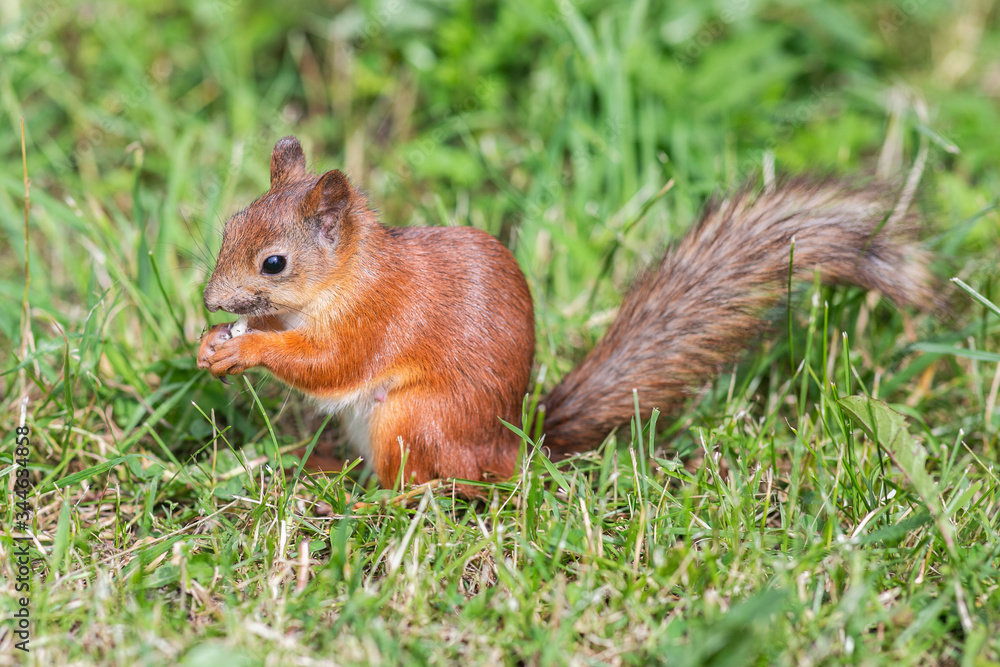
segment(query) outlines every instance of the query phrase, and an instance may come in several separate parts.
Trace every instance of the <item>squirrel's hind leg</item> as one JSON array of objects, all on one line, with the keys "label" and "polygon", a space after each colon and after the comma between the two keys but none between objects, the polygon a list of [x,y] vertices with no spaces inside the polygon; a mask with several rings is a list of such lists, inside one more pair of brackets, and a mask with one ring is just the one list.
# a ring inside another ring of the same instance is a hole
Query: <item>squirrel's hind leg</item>
[{"label": "squirrel's hind leg", "polygon": [[391,488],[398,483],[401,468],[405,482],[422,484],[435,479],[465,479],[479,481],[503,481],[514,474],[518,452],[518,439],[500,423],[496,416],[455,410],[455,398],[410,388],[396,391],[372,413],[369,428],[371,463],[383,487]]}]

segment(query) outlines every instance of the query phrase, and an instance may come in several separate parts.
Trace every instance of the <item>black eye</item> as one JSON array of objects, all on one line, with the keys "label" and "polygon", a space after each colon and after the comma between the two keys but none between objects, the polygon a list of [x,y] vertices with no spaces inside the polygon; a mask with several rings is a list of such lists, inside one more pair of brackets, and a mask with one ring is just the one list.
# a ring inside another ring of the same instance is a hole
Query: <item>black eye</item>
[{"label": "black eye", "polygon": [[286,268],[286,261],[285,257],[278,255],[274,255],[266,258],[263,263],[262,268],[263,273],[272,275],[281,273]]}]

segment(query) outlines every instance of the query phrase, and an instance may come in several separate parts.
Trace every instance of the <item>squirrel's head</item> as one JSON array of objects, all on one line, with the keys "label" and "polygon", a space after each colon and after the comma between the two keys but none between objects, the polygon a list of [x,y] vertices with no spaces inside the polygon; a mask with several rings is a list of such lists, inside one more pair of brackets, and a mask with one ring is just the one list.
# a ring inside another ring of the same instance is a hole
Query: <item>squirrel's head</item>
[{"label": "squirrel's head", "polygon": [[336,169],[319,176],[307,172],[304,153],[298,139],[286,136],[276,144],[271,158],[269,191],[245,209],[232,216],[225,225],[222,244],[214,270],[204,292],[204,302],[209,311],[221,310],[252,317],[276,316],[293,319],[315,305],[317,291],[334,281],[336,272],[346,272],[348,259],[356,253],[366,229],[377,224],[362,194],[352,188],[344,174]]}]

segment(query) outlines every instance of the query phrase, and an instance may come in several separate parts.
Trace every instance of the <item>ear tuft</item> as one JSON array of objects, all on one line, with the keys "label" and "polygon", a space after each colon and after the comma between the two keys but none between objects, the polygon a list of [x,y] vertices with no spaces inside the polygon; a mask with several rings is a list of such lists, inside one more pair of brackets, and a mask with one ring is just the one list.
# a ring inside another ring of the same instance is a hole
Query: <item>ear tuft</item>
[{"label": "ear tuft", "polygon": [[356,198],[356,193],[350,185],[345,175],[339,170],[331,170],[322,175],[316,184],[306,196],[302,205],[302,214],[306,217],[320,218],[324,233],[332,239],[337,233],[341,222],[348,216]]},{"label": "ear tuft", "polygon": [[304,153],[300,143],[294,136],[287,136],[277,142],[272,153],[270,167],[270,180],[272,189],[279,183],[283,181],[304,176],[306,166]]}]

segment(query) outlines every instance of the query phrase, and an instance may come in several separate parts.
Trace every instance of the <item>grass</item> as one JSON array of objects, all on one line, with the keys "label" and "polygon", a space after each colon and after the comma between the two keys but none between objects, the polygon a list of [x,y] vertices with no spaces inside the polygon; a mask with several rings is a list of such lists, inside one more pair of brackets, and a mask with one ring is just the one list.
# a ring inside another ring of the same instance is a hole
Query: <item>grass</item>
[{"label": "grass", "polygon": [[[0,346],[6,359],[0,381],[0,472],[9,488],[0,509],[5,619],[17,612],[14,437],[25,393],[30,444],[31,653],[22,655],[7,620],[0,633],[0,664],[218,665],[407,664],[871,664],[984,666],[1000,663],[1000,482],[997,477],[999,356],[997,105],[1000,47],[996,2],[622,2],[501,0],[340,5],[215,0],[166,4],[0,1]],[[337,452],[341,432],[292,394],[257,373],[227,388],[195,369],[193,351],[209,316],[199,298],[225,217],[266,189],[270,147],[292,131],[303,140],[314,169],[341,167],[366,188],[387,224],[470,224],[496,234],[515,251],[534,291],[538,326],[537,381],[549,389],[603,333],[630,278],[684,231],[709,196],[775,168],[780,172],[907,172],[924,144],[928,155],[918,203],[941,278],[957,277],[982,299],[948,282],[949,314],[902,313],[854,288],[805,286],[769,335],[682,413],[620,431],[596,452],[553,467],[527,441],[522,473],[472,508],[442,487],[402,505],[360,473],[314,474],[300,466],[303,447]],[[30,178],[30,282],[25,319],[24,193],[19,125],[23,116]]]}]

